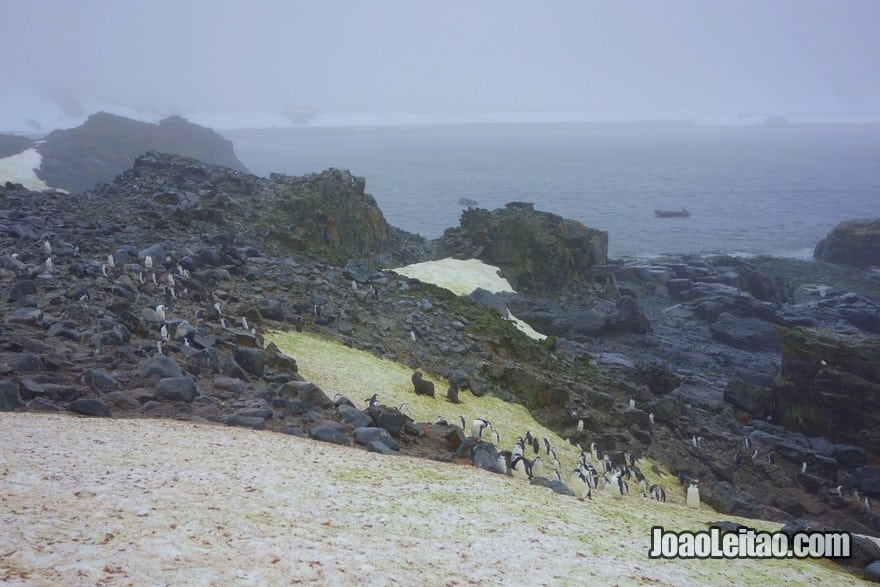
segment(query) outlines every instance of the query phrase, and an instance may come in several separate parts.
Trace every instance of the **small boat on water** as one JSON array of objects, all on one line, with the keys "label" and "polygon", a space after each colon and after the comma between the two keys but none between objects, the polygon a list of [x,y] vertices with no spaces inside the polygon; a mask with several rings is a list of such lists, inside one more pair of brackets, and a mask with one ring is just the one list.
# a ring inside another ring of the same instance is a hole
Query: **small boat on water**
[{"label": "small boat on water", "polygon": [[689,217],[691,214],[689,210],[685,209],[679,210],[654,210],[655,215],[662,218],[673,217]]}]

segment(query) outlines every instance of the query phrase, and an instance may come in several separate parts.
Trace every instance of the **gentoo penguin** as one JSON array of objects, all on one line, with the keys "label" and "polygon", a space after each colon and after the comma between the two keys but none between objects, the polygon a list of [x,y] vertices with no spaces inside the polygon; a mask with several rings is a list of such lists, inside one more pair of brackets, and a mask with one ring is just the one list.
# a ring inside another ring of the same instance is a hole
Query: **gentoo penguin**
[{"label": "gentoo penguin", "polygon": [[156,306],[155,311],[159,319],[159,320],[164,321],[166,318],[166,309],[164,305],[160,304],[160,305]]},{"label": "gentoo penguin", "polygon": [[378,394],[374,393],[371,397],[365,400],[368,404],[368,408],[372,408],[377,406]]},{"label": "gentoo penguin", "polygon": [[491,424],[488,420],[478,419],[474,419],[471,426],[471,432],[472,437],[477,438],[481,438],[483,431],[487,428],[491,428]]},{"label": "gentoo penguin", "polygon": [[686,494],[686,506],[695,509],[699,509],[700,505],[700,501],[699,490],[697,486],[698,481],[694,481],[692,480]]}]

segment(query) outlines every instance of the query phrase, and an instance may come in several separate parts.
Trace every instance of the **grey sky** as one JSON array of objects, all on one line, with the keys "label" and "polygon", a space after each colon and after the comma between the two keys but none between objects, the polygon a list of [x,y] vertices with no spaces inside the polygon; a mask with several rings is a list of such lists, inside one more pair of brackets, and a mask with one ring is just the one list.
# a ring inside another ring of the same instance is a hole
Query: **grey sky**
[{"label": "grey sky", "polygon": [[880,0],[836,0],[550,1],[483,0],[451,1],[252,1],[0,0],[0,77],[6,87],[34,88],[60,96],[91,95],[110,102],[157,111],[275,110],[308,106],[323,111],[410,111],[414,112],[716,109],[735,112],[878,112],[880,101]]}]

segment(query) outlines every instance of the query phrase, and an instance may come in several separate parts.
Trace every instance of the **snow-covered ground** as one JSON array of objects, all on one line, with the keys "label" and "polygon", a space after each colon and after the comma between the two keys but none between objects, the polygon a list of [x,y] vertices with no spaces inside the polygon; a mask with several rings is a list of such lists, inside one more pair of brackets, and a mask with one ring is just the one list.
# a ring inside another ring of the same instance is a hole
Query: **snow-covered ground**
[{"label": "snow-covered ground", "polygon": [[[496,293],[503,292],[514,292],[510,283],[504,278],[499,275],[499,268],[482,262],[476,259],[460,260],[449,258],[439,260],[413,264],[401,268],[393,269],[396,273],[447,289],[458,295],[465,296],[480,288]],[[509,313],[509,318],[519,330],[531,338],[538,340],[544,340],[546,336],[536,331],[528,324]]]},{"label": "snow-covered ground", "polygon": [[37,177],[34,170],[40,168],[42,156],[33,148],[24,151],[16,155],[0,159],[0,183],[4,183],[8,181],[21,184],[28,189],[36,191],[41,191],[51,188],[45,182]]}]

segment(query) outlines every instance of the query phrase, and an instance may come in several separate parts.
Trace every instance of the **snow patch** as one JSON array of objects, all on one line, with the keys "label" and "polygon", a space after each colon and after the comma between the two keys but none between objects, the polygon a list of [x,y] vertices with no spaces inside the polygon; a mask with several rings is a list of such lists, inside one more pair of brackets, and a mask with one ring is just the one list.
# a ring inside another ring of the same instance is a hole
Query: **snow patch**
[{"label": "snow patch", "polygon": [[[447,289],[460,296],[465,296],[480,288],[496,293],[503,292],[515,292],[510,283],[504,278],[499,275],[500,269],[476,259],[460,260],[449,258],[439,260],[413,264],[393,270],[398,274]],[[544,340],[546,336],[538,332],[525,322],[509,313],[509,319],[518,329],[531,338],[538,340]]]},{"label": "snow patch", "polygon": [[35,171],[40,167],[42,158],[40,154],[33,148],[24,151],[16,155],[0,159],[0,181],[5,182],[19,183],[29,190],[40,191],[51,189],[45,182],[36,176]]}]

